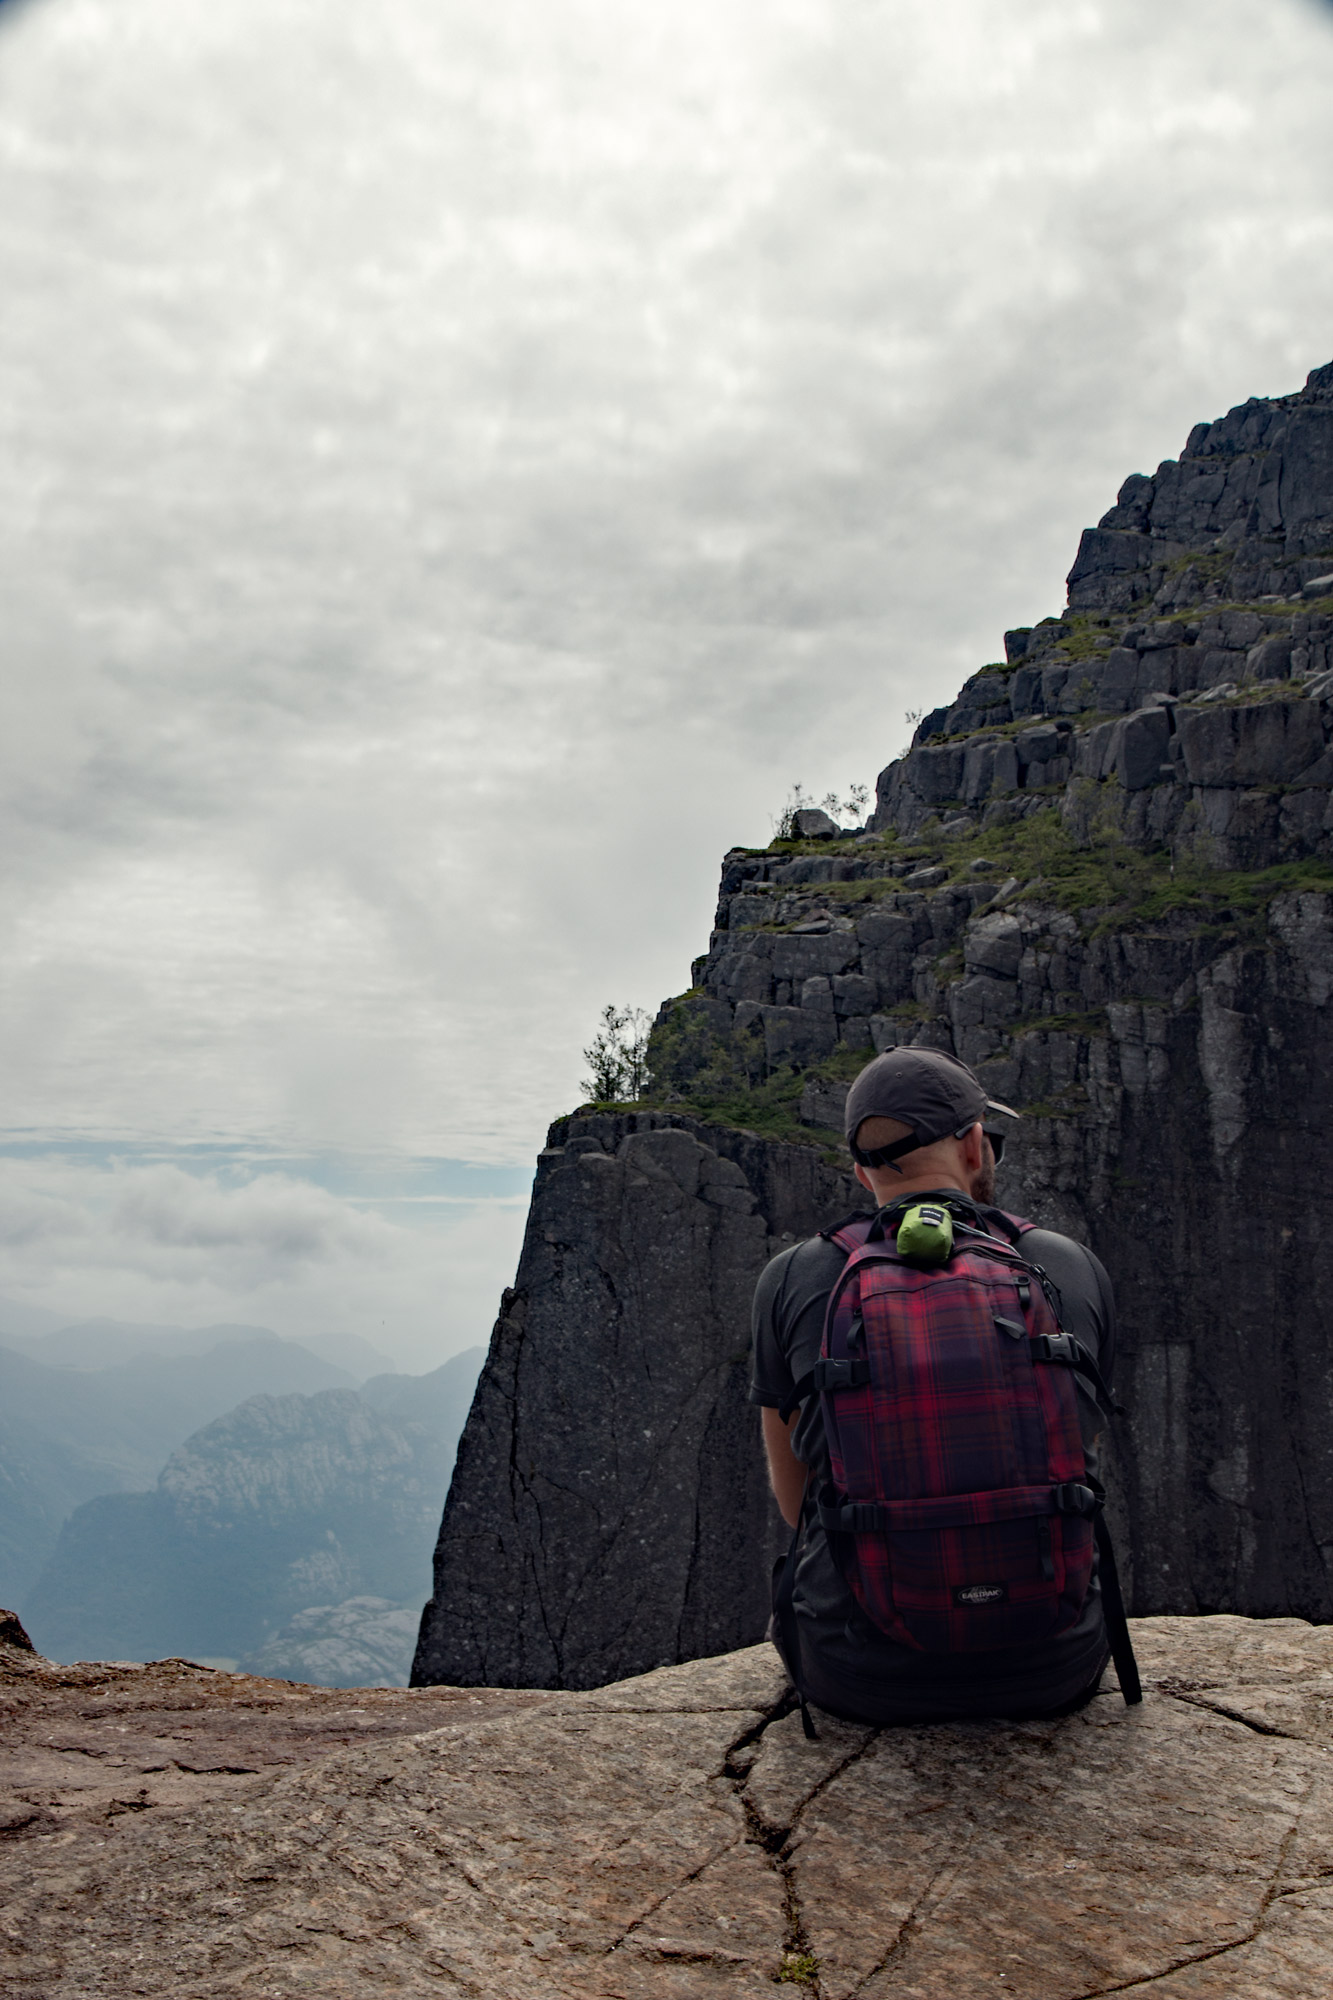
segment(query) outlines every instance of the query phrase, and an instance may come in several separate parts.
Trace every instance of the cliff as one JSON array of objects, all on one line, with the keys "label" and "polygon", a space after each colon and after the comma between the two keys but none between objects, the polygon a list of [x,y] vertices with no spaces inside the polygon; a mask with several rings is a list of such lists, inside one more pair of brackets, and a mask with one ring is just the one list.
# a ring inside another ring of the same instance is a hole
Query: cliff
[{"label": "cliff", "polygon": [[718,1652],[752,1641],[765,1627],[768,1562],[780,1530],[747,1405],[749,1296],[766,1258],[812,1225],[847,1213],[847,1178],[807,1146],[775,1145],[680,1114],[581,1115],[558,1123],[540,1160],[515,1289],[507,1293],[464,1434],[436,1556],[437,1593],[423,1623],[414,1677],[462,1684],[594,1686],[646,1665]]},{"label": "cliff", "polygon": [[1180,459],[1126,482],[1111,512],[1082,538],[1063,615],[1007,635],[1006,653],[921,724],[911,750],[883,771],[867,830],[728,853],[709,950],[653,1029],[647,1103],[558,1122],[543,1160],[517,1283],[500,1321],[454,1473],[414,1670],[416,1678],[582,1686],[761,1634],[771,1533],[753,1414],[741,1409],[748,1290],[764,1256],[856,1203],[838,1128],[847,1081],[871,1051],[911,1041],[955,1050],[1026,1115],[1004,1164],[1001,1200],[1090,1242],[1117,1279],[1122,1317],[1118,1391],[1130,1410],[1113,1469],[1115,1510],[1136,1610],[1333,1617],[1333,1373],[1323,1301],[1332,1278],[1327,1187],[1333,1085],[1325,1055],[1333,960],[1333,363],[1292,396],[1250,403],[1192,432]]},{"label": "cliff", "polygon": [[1159,2000],[1306,2000],[1326,1991],[1333,1944],[1333,1633],[1300,1622],[1148,1619],[1134,1631],[1146,1701],[1131,1711],[1109,1690],[1071,1718],[870,1731],[821,1719],[819,1742],[805,1742],[767,1645],[580,1694],[426,1689],[341,1693],[206,1671],[185,1662],[56,1668],[25,1650],[0,1621],[0,1993],[21,2000],[170,1995],[173,2000],[462,1994],[485,2000],[771,2000],[775,1987],[821,2000],[933,2000],[1004,1992],[1019,2000],[1095,2000],[1112,1992]]}]

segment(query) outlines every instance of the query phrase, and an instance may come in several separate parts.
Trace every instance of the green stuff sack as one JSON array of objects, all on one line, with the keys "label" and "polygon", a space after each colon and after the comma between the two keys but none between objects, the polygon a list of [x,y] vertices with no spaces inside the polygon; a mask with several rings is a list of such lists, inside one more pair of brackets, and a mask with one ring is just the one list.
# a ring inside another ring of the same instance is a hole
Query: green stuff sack
[{"label": "green stuff sack", "polygon": [[948,1210],[939,1204],[923,1203],[909,1208],[904,1215],[897,1234],[896,1246],[900,1255],[924,1264],[943,1264],[950,1258],[953,1248],[953,1223]]}]

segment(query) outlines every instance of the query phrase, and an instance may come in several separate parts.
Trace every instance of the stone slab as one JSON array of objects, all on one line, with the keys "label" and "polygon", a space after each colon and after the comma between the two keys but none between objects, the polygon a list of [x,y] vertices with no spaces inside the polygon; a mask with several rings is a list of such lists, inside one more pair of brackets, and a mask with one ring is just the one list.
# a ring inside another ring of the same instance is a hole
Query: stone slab
[{"label": "stone slab", "polygon": [[59,1668],[0,1645],[4,1793],[0,1800],[0,1995],[15,2000],[89,2000],[105,1995],[345,2000],[446,1993],[488,2000],[751,2000],[785,1989],[829,2000],[954,2000],[958,1994],[1087,2000],[1113,1992],[1186,2000],[1303,2000],[1327,1990],[1333,1951],[1333,1628],[1217,1616],[1136,1622],[1146,1702],[1127,1711],[1112,1683],[1080,1714],[1044,1723],[1002,1721],[877,1730],[819,1717],[819,1741],[805,1741],[775,1655],[764,1645],[577,1694],[455,1689],[332,1691],[213,1673],[188,1665]]}]

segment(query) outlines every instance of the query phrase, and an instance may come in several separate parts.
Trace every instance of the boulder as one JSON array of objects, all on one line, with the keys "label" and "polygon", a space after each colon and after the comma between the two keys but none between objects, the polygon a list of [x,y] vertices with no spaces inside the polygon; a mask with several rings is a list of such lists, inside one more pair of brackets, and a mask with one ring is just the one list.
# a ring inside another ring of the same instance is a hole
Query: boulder
[{"label": "boulder", "polygon": [[836,1020],[830,1003],[826,1011],[804,1006],[767,1006],[763,1010],[766,1061],[770,1071],[786,1064],[792,1064],[799,1068],[812,1064],[831,1054],[837,1042]]},{"label": "boulder", "polygon": [[812,1079],[803,1086],[799,1107],[799,1115],[802,1122],[814,1127],[842,1134],[844,1125],[844,1114],[849,1085]]},{"label": "boulder", "polygon": [[831,975],[845,971],[856,959],[858,949],[855,933],[848,931],[832,932],[827,918],[822,924],[775,937],[773,944],[773,971],[776,978],[801,982],[815,974]]},{"label": "boulder", "polygon": [[928,804],[939,804],[961,797],[965,751],[954,745],[925,746],[911,751],[904,761],[906,781],[918,798]]},{"label": "boulder", "polygon": [[978,918],[968,926],[964,940],[964,961],[968,970],[990,972],[1007,979],[1016,979],[1024,948],[1022,929],[1018,919],[1009,914],[998,912]]},{"label": "boulder", "polygon": [[1140,709],[1117,725],[1111,738],[1107,763],[1108,769],[1113,770],[1126,790],[1138,790],[1158,782],[1162,775],[1162,766],[1167,756],[1171,732],[1168,714],[1160,707]]},{"label": "boulder", "polygon": [[1290,782],[1311,765],[1323,750],[1324,738],[1319,703],[1311,699],[1291,698],[1258,703],[1191,707],[1178,711],[1178,726],[1186,775],[1192,784],[1212,787],[1227,786],[1242,787]]},{"label": "boulder", "polygon": [[827,812],[819,808],[803,808],[792,815],[793,836],[800,839],[827,839],[837,837],[840,829]]},{"label": "boulder", "polygon": [[[1027,773],[1033,765],[1042,766],[1058,758],[1062,753],[1067,737],[1054,723],[1042,723],[1020,731],[1016,740],[1017,759],[1020,770]],[[1039,772],[1028,777],[1027,783],[1039,784],[1045,781]]]},{"label": "boulder", "polygon": [[1069,604],[1073,609],[1126,608],[1147,594],[1147,572],[1152,560],[1152,543],[1146,533],[1119,530],[1087,529],[1083,534],[1076,558],[1067,578]]}]

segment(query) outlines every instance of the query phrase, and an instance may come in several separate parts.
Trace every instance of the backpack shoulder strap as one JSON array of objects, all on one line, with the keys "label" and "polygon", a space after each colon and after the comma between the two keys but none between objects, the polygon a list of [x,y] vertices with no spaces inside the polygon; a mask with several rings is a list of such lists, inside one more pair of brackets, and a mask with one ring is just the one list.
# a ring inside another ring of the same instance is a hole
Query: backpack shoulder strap
[{"label": "backpack shoulder strap", "polygon": [[831,1225],[818,1233],[820,1238],[836,1245],[848,1255],[863,1246],[868,1238],[876,1218],[874,1214],[860,1209],[836,1224]]},{"label": "backpack shoulder strap", "polygon": [[1038,1226],[1030,1220],[993,1207],[987,1207],[979,1211],[983,1220],[1009,1239],[1010,1243],[1017,1244],[1022,1237]]},{"label": "backpack shoulder strap", "polygon": [[[819,1232],[819,1238],[837,1246],[848,1260],[865,1246],[877,1217],[864,1211],[859,1211],[842,1221]],[[816,1389],[816,1371],[811,1369],[795,1383],[789,1395],[777,1412],[785,1425],[793,1413]],[[844,1271],[830,1288],[827,1312],[841,1283]]]}]

